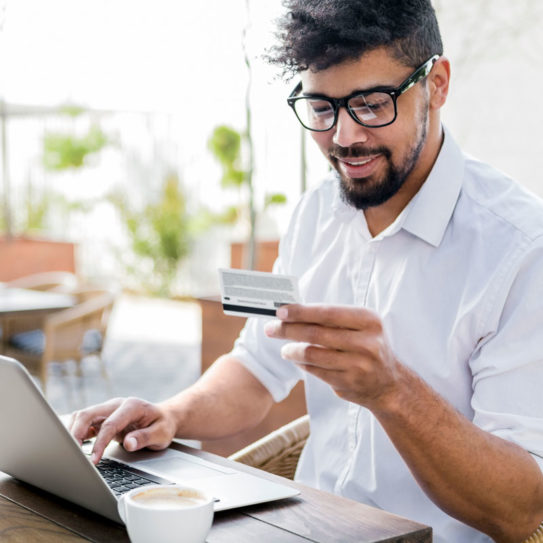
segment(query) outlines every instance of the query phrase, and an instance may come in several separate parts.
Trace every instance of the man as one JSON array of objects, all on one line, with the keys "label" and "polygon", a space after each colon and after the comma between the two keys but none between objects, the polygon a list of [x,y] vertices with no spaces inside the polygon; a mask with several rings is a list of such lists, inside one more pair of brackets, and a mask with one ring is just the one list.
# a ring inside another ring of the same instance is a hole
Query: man
[{"label": "man", "polygon": [[78,440],[97,434],[93,458],[97,462],[108,442],[116,436],[128,450],[165,448],[173,437],[208,439],[231,435],[260,422],[273,402],[283,399],[298,380],[304,378],[312,433],[300,460],[297,478],[305,483],[430,524],[437,542],[523,541],[543,519],[543,414],[540,385],[543,380],[543,351],[539,323],[543,321],[543,205],[500,173],[462,154],[440,121],[440,110],[447,97],[451,66],[443,54],[437,21],[429,0],[290,0],[281,29],[282,44],[274,53],[274,61],[302,78],[288,102],[332,165],[334,172],[319,188],[302,197],[282,243],[275,271],[298,276],[305,304],[280,307],[277,321],[249,320],[233,351],[219,359],[195,386],[156,406],[137,399],[118,399],[79,412],[73,417],[72,432]]}]

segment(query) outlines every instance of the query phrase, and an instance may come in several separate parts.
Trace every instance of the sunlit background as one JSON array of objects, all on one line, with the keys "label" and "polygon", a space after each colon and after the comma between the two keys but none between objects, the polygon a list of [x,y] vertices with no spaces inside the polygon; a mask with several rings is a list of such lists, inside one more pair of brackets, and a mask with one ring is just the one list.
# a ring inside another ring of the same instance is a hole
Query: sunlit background
[{"label": "sunlit background", "polygon": [[[259,238],[275,238],[284,231],[288,217],[304,186],[316,185],[327,167],[308,138],[305,172],[301,168],[301,131],[284,100],[294,82],[284,82],[262,57],[273,42],[274,21],[282,10],[281,1],[205,0],[194,2],[103,0],[8,0],[3,4],[0,40],[0,92],[4,113],[3,197],[2,224],[14,234],[36,234],[77,241],[80,272],[91,278],[105,277],[145,289],[144,277],[154,269],[150,261],[133,253],[126,210],[143,216],[147,203],[159,201],[167,179],[178,181],[190,221],[190,249],[182,260],[170,292],[187,295],[216,290],[215,268],[228,262],[227,242],[247,236],[246,216],[227,226],[217,218],[231,206],[244,206],[248,190],[221,187],[222,167],[207,145],[214,128],[224,124],[243,134],[247,127],[246,96],[248,92],[254,157],[253,179]],[[497,166],[537,193],[543,193],[539,163],[543,148],[540,98],[543,3],[529,0],[514,3],[498,0],[451,2],[436,1],[446,50],[453,67],[450,98],[442,117],[467,151]],[[45,147],[56,136],[84,139],[91,149],[78,166],[51,163]],[[287,203],[263,207],[267,193],[282,193]],[[247,159],[247,143],[242,143],[242,161]]]},{"label": "sunlit background", "polygon": [[[309,137],[305,138],[285,99],[297,81],[283,81],[263,57],[274,41],[274,22],[282,10],[281,0],[201,0],[196,2],[161,0],[0,0],[0,97],[1,129],[0,242],[37,239],[71,242],[76,248],[75,271],[82,284],[101,285],[118,293],[101,355],[112,378],[107,388],[95,360],[83,360],[82,374],[72,362],[49,364],[47,397],[56,410],[64,412],[117,395],[136,395],[159,401],[191,384],[209,362],[208,345],[229,349],[237,333],[232,321],[221,321],[208,333],[205,297],[218,294],[217,267],[231,266],[231,243],[249,240],[251,207],[256,214],[256,240],[275,243],[284,231],[290,214],[304,189],[318,184],[328,166]],[[543,195],[540,87],[543,80],[542,42],[543,4],[540,0],[507,1],[503,0],[435,0],[447,55],[452,62],[452,81],[443,119],[465,151],[500,168],[535,193]],[[5,281],[15,259],[0,259],[1,280]],[[217,302],[212,315],[216,320],[223,314]]]}]

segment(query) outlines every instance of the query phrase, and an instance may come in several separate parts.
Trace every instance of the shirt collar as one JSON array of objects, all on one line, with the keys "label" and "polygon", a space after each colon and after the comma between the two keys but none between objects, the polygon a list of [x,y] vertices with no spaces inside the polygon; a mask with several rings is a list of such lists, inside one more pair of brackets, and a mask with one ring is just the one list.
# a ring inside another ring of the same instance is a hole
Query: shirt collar
[{"label": "shirt collar", "polygon": [[[418,192],[395,220],[379,237],[383,237],[392,235],[402,228],[434,246],[439,246],[451,217],[459,195],[463,181],[464,159],[461,151],[447,129],[443,126],[444,134],[444,140],[436,161],[428,177]],[[336,187],[333,197],[332,207],[335,218],[341,221],[349,221],[359,216],[360,212],[344,202],[341,196],[339,186],[339,176],[336,172],[332,172]]]},{"label": "shirt collar", "polygon": [[460,149],[446,128],[444,128],[444,141],[435,163],[428,177],[406,210],[407,212],[402,227],[407,231],[436,247],[440,244],[453,213],[463,183],[464,167],[464,158]]},{"label": "shirt collar", "polygon": [[332,208],[334,216],[337,220],[344,221],[346,222],[353,219],[358,215],[359,211],[352,206],[344,202],[341,196],[340,182],[341,183],[339,174],[335,171],[331,171],[329,176],[333,179],[334,188],[332,200]]}]

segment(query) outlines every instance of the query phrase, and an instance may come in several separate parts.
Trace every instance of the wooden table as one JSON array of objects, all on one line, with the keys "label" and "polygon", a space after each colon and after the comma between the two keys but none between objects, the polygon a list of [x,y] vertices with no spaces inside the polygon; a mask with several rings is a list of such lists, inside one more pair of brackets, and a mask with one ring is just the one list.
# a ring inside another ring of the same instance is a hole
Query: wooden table
[{"label": "wooden table", "polygon": [[68,308],[73,306],[75,302],[72,296],[66,294],[17,288],[4,287],[0,283],[0,317],[10,317],[26,315],[37,315]]},{"label": "wooden table", "polygon": [[16,332],[41,328],[45,317],[50,313],[75,306],[75,299],[70,295],[59,293],[18,288],[7,287],[0,283],[0,352],[5,352],[10,336]]},{"label": "wooden table", "polygon": [[[236,468],[273,480],[296,487],[301,491],[300,495],[289,499],[216,513],[211,531],[206,543],[242,543],[248,541],[278,543],[347,543],[351,542],[424,543],[433,541],[431,528],[362,504],[304,486],[240,464],[234,464]],[[129,540],[124,527],[70,503],[18,481],[0,472],[0,540],[21,543],[37,541],[45,543],[66,541],[125,542]],[[197,455],[228,466],[234,463],[224,458],[201,451]],[[183,445],[171,444],[175,449],[186,450]]]}]

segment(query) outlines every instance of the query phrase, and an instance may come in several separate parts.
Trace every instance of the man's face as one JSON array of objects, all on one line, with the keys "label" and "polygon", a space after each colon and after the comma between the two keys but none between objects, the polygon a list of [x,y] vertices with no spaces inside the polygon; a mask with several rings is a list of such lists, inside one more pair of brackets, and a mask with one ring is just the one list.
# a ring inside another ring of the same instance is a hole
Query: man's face
[{"label": "man's face", "polygon": [[[340,177],[342,194],[345,201],[357,209],[379,206],[397,194],[416,169],[420,155],[425,146],[428,127],[428,95],[423,81],[400,96],[397,101],[397,119],[390,125],[378,128],[369,128],[356,123],[344,108],[339,109],[337,124],[327,132],[311,132],[312,136]],[[377,87],[396,87],[414,70],[395,60],[385,49],[377,49],[363,55],[360,59],[343,63],[318,72],[307,71],[301,74],[304,93],[315,93],[338,98],[359,90],[366,90]]]}]

